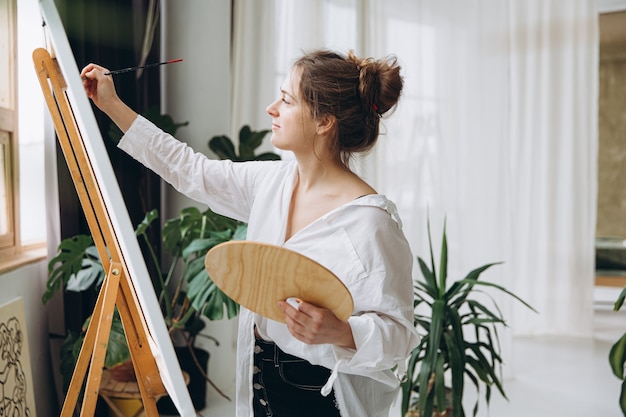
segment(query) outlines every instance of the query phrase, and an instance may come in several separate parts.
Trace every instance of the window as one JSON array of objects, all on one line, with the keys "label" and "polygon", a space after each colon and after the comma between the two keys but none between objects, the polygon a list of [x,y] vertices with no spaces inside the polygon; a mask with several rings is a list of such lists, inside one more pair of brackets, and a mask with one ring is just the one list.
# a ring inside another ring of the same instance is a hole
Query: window
[{"label": "window", "polygon": [[15,47],[16,41],[16,0],[0,0],[0,164],[1,162],[0,176],[0,250],[14,247],[16,242],[15,225],[14,170],[13,164],[16,123],[17,118],[15,93],[16,59]]},{"label": "window", "polygon": [[43,45],[43,33],[32,29],[42,26],[37,0],[20,0],[18,8],[18,0],[0,0],[0,273],[45,256],[44,246],[46,237],[45,214],[44,159],[44,101],[34,69],[31,56],[34,49]]}]

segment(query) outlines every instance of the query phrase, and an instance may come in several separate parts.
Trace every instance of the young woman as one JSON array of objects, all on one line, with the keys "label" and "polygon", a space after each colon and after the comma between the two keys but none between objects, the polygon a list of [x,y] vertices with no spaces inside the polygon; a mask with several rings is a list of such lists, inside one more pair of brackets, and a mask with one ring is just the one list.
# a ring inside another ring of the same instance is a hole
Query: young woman
[{"label": "young woman", "polygon": [[398,392],[404,362],[419,340],[413,323],[412,256],[393,202],[377,192],[350,169],[350,158],[357,153],[370,150],[378,139],[380,118],[396,105],[401,93],[403,82],[395,59],[360,59],[351,52],[346,56],[319,49],[296,60],[281,88],[279,98],[266,108],[272,120],[272,144],[277,148],[293,152],[296,160],[236,163],[208,159],[160,130],[120,101],[106,68],[93,64],[86,65],[81,74],[87,94],[125,133],[118,146],[169,182],[180,192],[222,214],[248,223],[248,239],[283,246],[316,260],[337,275],[349,289],[354,301],[354,311],[348,321],[341,321],[329,310],[304,302],[297,309],[282,300],[279,305],[285,315],[286,324],[273,321],[242,308],[239,318],[236,407],[238,417],[263,416],[291,417],[296,416],[388,417],[391,405]]}]

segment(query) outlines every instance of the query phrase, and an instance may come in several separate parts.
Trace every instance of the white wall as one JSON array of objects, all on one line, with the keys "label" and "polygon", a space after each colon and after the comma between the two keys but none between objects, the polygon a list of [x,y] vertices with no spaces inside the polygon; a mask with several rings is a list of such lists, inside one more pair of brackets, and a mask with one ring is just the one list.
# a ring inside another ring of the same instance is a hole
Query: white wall
[{"label": "white wall", "polygon": [[38,262],[15,270],[5,274],[0,275],[0,305],[4,305],[18,297],[23,297],[24,303],[26,330],[29,350],[32,369],[32,378],[34,386],[29,388],[34,389],[37,416],[45,416],[58,414],[57,405],[52,369],[48,335],[48,325],[46,311],[43,306],[41,300],[45,285],[46,269],[46,262]]},{"label": "white wall", "polygon": [[[189,125],[177,131],[177,138],[187,143],[197,151],[209,155],[208,142],[211,137],[229,133],[230,85],[231,0],[189,0],[185,1],[165,0],[162,4],[162,28],[163,60],[182,58],[184,62],[163,67],[163,111],[171,115],[176,122],[189,121]],[[219,347],[200,337],[197,344],[210,352],[209,375],[218,387],[234,398],[235,357],[236,345],[236,320],[208,322],[205,332],[215,337],[221,342]],[[199,204],[182,196],[167,185],[163,193],[164,218],[175,216],[182,208]]]},{"label": "white wall", "polygon": [[[231,0],[188,0],[183,2],[172,0],[163,1],[162,26],[163,59],[183,58],[183,62],[163,67],[163,110],[172,116],[176,122],[188,121],[189,125],[180,129],[177,134],[177,138],[187,143],[197,151],[210,155],[208,140],[215,135],[228,134],[229,124],[230,90],[230,42]],[[170,214],[177,214],[180,209],[194,203],[167,189],[165,198],[166,206]]]}]

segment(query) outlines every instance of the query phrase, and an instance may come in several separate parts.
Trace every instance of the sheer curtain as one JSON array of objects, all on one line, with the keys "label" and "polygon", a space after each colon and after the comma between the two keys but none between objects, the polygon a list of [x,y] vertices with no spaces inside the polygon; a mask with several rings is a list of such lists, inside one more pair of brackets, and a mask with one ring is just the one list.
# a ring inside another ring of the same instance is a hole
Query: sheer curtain
[{"label": "sheer curtain", "polygon": [[461,2],[452,0],[311,0],[306,2],[237,0],[235,4],[234,39],[233,129],[244,123],[266,129],[270,122],[263,109],[274,99],[291,61],[308,49],[319,47],[377,57],[395,54],[403,68],[405,90],[396,113],[384,121],[383,134],[376,150],[356,167],[370,183],[397,203],[415,256],[428,257],[426,224],[429,217],[435,246],[439,245],[444,219],[447,223],[451,278],[459,278],[474,267],[501,260],[483,278],[505,285],[535,307],[540,314],[530,313],[507,297],[497,298],[514,334],[562,333],[587,335],[591,333],[596,191],[597,14],[594,0],[474,0]]}]

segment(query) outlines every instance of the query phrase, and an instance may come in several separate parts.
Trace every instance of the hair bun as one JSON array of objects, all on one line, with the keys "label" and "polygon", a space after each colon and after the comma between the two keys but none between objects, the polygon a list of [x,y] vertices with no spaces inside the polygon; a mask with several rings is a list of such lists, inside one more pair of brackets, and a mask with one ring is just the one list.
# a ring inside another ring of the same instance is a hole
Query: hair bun
[{"label": "hair bun", "polygon": [[349,51],[347,60],[354,62],[359,71],[359,91],[364,108],[370,108],[372,112],[380,116],[386,113],[396,105],[400,97],[403,86],[403,80],[400,74],[401,67],[398,64],[395,56],[390,56],[377,60],[370,58],[358,58],[353,51]]}]

